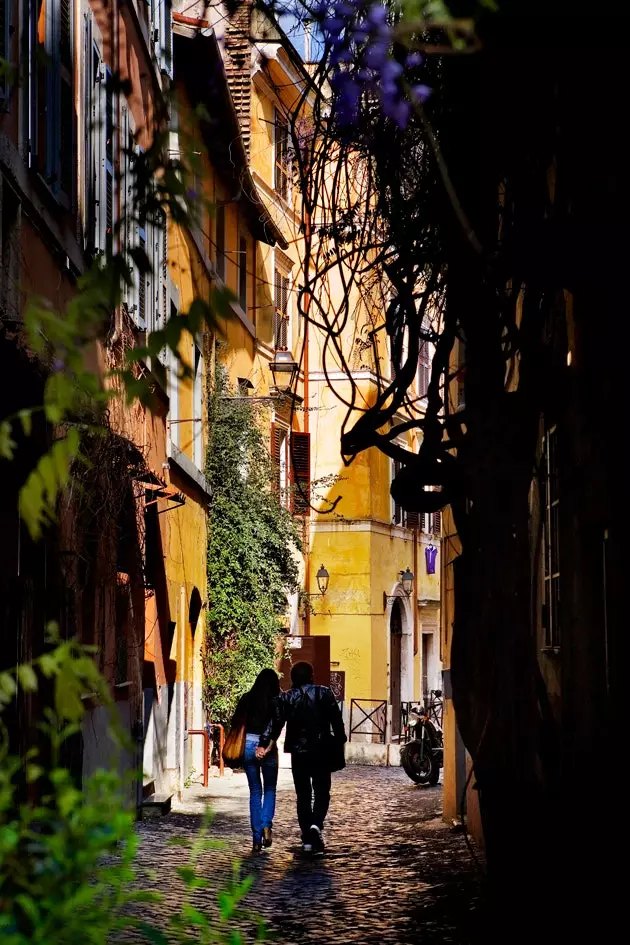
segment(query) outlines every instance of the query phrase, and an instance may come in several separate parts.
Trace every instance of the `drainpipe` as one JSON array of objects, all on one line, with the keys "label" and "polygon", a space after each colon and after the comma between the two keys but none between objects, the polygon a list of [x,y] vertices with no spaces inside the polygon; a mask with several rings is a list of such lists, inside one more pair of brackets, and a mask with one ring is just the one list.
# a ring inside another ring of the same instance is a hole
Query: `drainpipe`
[{"label": "drainpipe", "polygon": [[[303,368],[304,376],[303,396],[304,414],[304,432],[310,434],[309,390],[309,329],[308,314],[310,306],[311,295],[307,291],[304,295],[304,315],[305,319],[304,328],[305,333],[304,344]],[[308,514],[305,518],[305,555],[305,591],[306,597],[304,631],[306,636],[310,635],[311,614],[310,609],[310,598],[311,582],[310,577],[311,511],[309,507]],[[307,208],[305,214],[305,238],[309,239],[311,225],[310,214]],[[310,456],[309,458],[309,470],[310,468]]]},{"label": "drainpipe", "polygon": [[180,800],[183,794],[185,776],[184,772],[185,764],[185,741],[184,737],[186,721],[185,716],[185,692],[186,678],[185,655],[186,599],[185,587],[181,585],[180,590],[180,624],[178,654],[178,668],[180,676],[180,689],[178,695],[178,702],[180,729],[178,734],[179,750],[178,779],[178,791]]},{"label": "drainpipe", "polygon": [[[418,654],[419,642],[418,609],[418,595],[417,590],[413,589],[413,645],[414,657]],[[418,557],[418,537],[417,528],[413,529],[413,570],[418,588],[419,586]]]}]

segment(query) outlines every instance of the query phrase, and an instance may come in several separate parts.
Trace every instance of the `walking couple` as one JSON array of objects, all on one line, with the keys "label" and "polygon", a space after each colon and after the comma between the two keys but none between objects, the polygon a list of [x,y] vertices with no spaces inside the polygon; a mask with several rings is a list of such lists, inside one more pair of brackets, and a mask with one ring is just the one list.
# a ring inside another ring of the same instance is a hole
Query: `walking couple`
[{"label": "walking couple", "polygon": [[272,845],[272,828],[275,809],[278,768],[277,741],[286,723],[285,750],[291,754],[292,770],[297,800],[297,814],[304,852],[319,855],[324,853],[323,828],[330,801],[331,772],[343,768],[343,746],[346,736],[341,713],[331,689],[313,684],[313,667],[304,661],[293,665],[291,672],[292,689],[281,693],[278,676],[273,669],[265,669],[259,674],[251,690],[240,699],[232,723],[232,728],[245,726],[246,733],[244,763],[250,791],[250,813],[254,853]]}]

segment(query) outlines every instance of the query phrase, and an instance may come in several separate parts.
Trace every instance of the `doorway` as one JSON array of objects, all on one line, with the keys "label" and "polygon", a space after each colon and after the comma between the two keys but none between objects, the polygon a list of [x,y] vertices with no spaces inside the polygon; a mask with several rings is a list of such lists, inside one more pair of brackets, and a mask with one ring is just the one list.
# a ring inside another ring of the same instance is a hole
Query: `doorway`
[{"label": "doorway", "polygon": [[402,657],[402,617],[400,600],[396,599],[393,603],[390,620],[390,702],[392,706],[392,736],[400,736],[401,730],[401,679]]},{"label": "doorway", "polygon": [[422,633],[422,662],[421,666],[422,680],[422,697],[425,704],[429,700],[430,682],[432,678],[433,641],[433,633]]}]

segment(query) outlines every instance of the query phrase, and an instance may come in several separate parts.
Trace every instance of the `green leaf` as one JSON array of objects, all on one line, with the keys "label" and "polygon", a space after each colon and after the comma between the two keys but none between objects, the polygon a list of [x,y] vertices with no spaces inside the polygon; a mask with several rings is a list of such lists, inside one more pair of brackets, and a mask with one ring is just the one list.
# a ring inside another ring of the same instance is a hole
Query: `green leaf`
[{"label": "green leaf", "polygon": [[32,410],[28,409],[23,409],[18,412],[18,416],[21,422],[23,431],[25,436],[30,436],[32,431]]},{"label": "green leaf", "polygon": [[11,460],[13,458],[16,446],[17,445],[12,436],[12,426],[10,422],[5,420],[0,423],[0,458]]},{"label": "green leaf", "polygon": [[207,929],[209,926],[209,918],[199,910],[190,904],[185,902],[182,906],[181,913],[184,920],[194,926]]},{"label": "green leaf", "polygon": [[0,675],[0,691],[4,692],[10,698],[14,696],[17,691],[17,686],[13,675],[9,672],[2,672]]},{"label": "green leaf", "polygon": [[17,667],[17,673],[19,682],[23,689],[28,692],[33,692],[37,690],[38,686],[38,682],[36,674],[30,664],[22,664]]}]

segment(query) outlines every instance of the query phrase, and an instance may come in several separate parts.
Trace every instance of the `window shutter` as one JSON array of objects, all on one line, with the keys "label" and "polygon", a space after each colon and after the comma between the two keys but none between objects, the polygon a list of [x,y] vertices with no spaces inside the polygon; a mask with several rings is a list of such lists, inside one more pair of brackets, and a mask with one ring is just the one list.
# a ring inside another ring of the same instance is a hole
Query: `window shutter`
[{"label": "window shutter", "polygon": [[407,527],[411,529],[418,529],[419,525],[419,515],[417,511],[407,511]]},{"label": "window shutter", "polygon": [[71,206],[73,202],[74,192],[75,146],[75,123],[73,73],[72,17],[73,5],[72,0],[59,0],[59,60],[56,68],[55,82],[58,82],[57,93],[59,97],[57,114],[51,113],[48,117],[54,124],[47,132],[51,142],[56,142],[55,151],[51,156],[50,171],[57,188]]},{"label": "window shutter", "polygon": [[426,531],[426,523],[427,517],[426,513],[419,513],[419,529],[422,533]]},{"label": "window shutter", "polygon": [[105,122],[104,137],[105,159],[104,172],[105,176],[104,185],[105,208],[104,212],[105,238],[103,248],[111,251],[113,247],[114,209],[114,111],[113,78],[111,71],[107,68],[105,72]]},{"label": "window shutter", "polygon": [[95,156],[94,150],[96,129],[95,124],[95,54],[93,49],[92,28],[92,21],[91,16],[86,14],[84,18],[83,57],[83,119],[85,127],[83,175],[83,215],[84,247],[87,253],[93,252],[95,243]]},{"label": "window shutter", "polygon": [[281,440],[280,431],[276,423],[271,422],[270,447],[272,466],[272,488],[279,496],[280,490],[280,460]]},{"label": "window shutter", "polygon": [[433,513],[433,533],[437,535],[441,534],[442,524],[442,515],[441,511],[437,511]]},{"label": "window shutter", "polygon": [[289,277],[276,268],[274,276],[274,345],[276,349],[288,348],[288,329],[289,281]]},{"label": "window shutter", "polygon": [[307,515],[310,508],[310,433],[294,431],[291,434],[291,458],[293,486],[294,484],[292,510],[295,515]]}]

